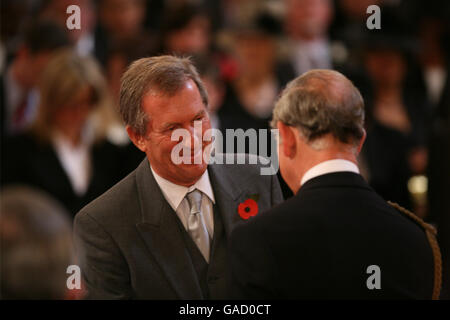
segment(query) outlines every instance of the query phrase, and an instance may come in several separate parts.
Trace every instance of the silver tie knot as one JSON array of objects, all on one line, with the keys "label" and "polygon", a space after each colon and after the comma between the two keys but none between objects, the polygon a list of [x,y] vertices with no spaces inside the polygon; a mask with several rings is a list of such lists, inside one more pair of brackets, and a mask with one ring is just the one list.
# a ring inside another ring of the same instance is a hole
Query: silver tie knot
[{"label": "silver tie knot", "polygon": [[202,199],[202,195],[200,191],[196,189],[187,194],[187,198],[189,203],[190,209],[191,214],[195,214],[200,213],[201,203]]}]

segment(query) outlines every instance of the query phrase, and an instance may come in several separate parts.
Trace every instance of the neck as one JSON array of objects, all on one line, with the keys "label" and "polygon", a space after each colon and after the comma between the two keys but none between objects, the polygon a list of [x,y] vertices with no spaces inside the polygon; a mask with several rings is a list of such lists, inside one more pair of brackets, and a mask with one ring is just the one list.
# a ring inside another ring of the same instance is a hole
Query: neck
[{"label": "neck", "polygon": [[376,96],[381,97],[385,97],[394,98],[401,96],[402,92],[402,87],[400,83],[393,83],[391,84],[387,83],[383,83],[385,84],[380,84],[376,89]]},{"label": "neck", "polygon": [[11,65],[11,74],[14,81],[19,85],[21,89],[26,90],[28,90],[29,89],[26,83],[25,78],[23,67],[21,66],[19,62],[16,61],[16,62]]},{"label": "neck", "polygon": [[245,74],[239,77],[236,81],[236,86],[240,89],[254,88],[259,86],[263,84],[265,81],[269,80],[272,76],[271,72],[267,70],[261,70],[260,72],[252,74]]},{"label": "neck", "polygon": [[173,176],[165,174],[159,170],[159,169],[154,166],[152,166],[150,160],[147,156],[150,166],[153,172],[157,174],[160,177],[176,185],[182,186],[188,188],[195,184],[202,176],[204,172],[199,176],[192,180],[186,180],[174,179]]},{"label": "neck", "polygon": [[60,134],[71,143],[71,145],[75,147],[79,145],[81,142],[81,130],[72,130],[62,129],[64,130],[59,129]]},{"label": "neck", "polygon": [[318,42],[323,41],[326,39],[325,37],[312,34],[302,33],[296,33],[292,35],[292,37],[295,41],[306,42]]},{"label": "neck", "polygon": [[439,47],[432,44],[423,47],[428,47],[428,50],[421,55],[420,59],[422,64],[426,67],[444,67],[445,69],[446,63],[445,58],[442,51],[440,47]]}]

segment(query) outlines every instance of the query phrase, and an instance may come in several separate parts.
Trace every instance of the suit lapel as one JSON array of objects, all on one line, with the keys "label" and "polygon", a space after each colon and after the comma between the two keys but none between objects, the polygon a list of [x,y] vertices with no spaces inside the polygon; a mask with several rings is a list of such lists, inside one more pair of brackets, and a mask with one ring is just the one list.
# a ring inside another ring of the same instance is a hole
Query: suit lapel
[{"label": "suit lapel", "polygon": [[219,211],[221,215],[227,238],[229,237],[234,226],[238,223],[242,221],[237,211],[241,198],[246,196],[240,186],[235,183],[232,178],[228,175],[226,170],[224,170],[224,166],[213,164],[208,167],[208,170],[214,194]]},{"label": "suit lapel", "polygon": [[137,228],[150,252],[159,265],[166,278],[177,295],[181,299],[202,299],[203,297],[197,276],[177,221],[178,218],[165,199],[151,172],[148,160],[145,158],[138,168],[136,174],[136,181],[142,217],[142,222],[137,224]]}]

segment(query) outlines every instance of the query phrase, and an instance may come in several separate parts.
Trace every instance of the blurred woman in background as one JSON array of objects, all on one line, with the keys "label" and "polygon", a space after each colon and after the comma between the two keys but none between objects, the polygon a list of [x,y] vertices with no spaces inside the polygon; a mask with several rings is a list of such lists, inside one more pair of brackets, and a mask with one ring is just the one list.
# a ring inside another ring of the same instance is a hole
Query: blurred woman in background
[{"label": "blurred woman in background", "polygon": [[[415,175],[425,174],[427,166],[427,152],[426,148],[428,115],[426,101],[416,83],[413,83],[411,74],[414,74],[415,66],[408,57],[408,47],[405,41],[384,37],[380,39],[373,39],[370,46],[365,54],[365,63],[371,84],[371,90],[365,95],[368,121],[367,139],[363,151],[368,163],[370,185],[387,200],[391,200],[411,209],[414,207],[407,187],[409,178]],[[417,206],[414,211],[419,212]]]},{"label": "blurred woman in background", "polygon": [[12,138],[7,143],[8,154],[3,155],[2,168],[3,175],[2,184],[27,184],[41,189],[51,194],[62,203],[73,215],[86,204],[108,189],[122,177],[120,166],[120,150],[105,139],[105,134],[109,120],[107,87],[98,65],[91,57],[81,57],[69,50],[62,50],[54,56],[43,73],[39,88],[40,102],[37,118],[30,131],[25,134]]}]

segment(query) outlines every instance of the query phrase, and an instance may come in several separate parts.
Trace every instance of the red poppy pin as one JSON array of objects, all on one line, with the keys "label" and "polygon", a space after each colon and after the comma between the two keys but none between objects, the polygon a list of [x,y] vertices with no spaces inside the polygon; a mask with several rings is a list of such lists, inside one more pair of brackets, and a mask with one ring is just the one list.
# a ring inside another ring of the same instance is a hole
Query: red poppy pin
[{"label": "red poppy pin", "polygon": [[238,205],[238,212],[241,217],[242,218],[246,220],[253,216],[257,215],[258,211],[258,206],[257,202],[259,198],[259,194],[252,194],[248,199]]}]

